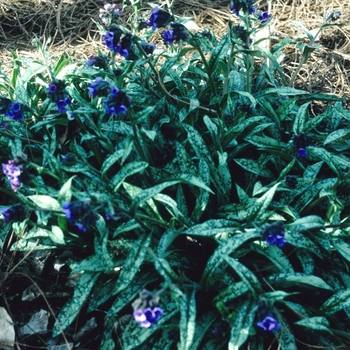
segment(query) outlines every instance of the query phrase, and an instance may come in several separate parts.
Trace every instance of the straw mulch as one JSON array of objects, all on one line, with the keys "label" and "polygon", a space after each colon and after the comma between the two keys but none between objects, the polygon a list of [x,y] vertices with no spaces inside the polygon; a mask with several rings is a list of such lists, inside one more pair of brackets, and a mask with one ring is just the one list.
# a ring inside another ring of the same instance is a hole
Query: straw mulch
[{"label": "straw mulch", "polygon": [[[4,71],[9,71],[11,58],[10,50],[16,51],[20,55],[35,57],[40,56],[32,42],[35,35],[45,42],[50,38],[49,50],[54,56],[58,56],[63,52],[74,52],[77,58],[86,58],[99,50],[107,51],[101,44],[100,34],[93,20],[98,21],[98,9],[104,6],[105,0],[0,0],[0,57]],[[302,67],[294,87],[306,89],[312,93],[330,93],[347,98],[347,105],[350,106],[350,1],[344,0],[274,0],[272,6],[272,35],[276,37],[276,42],[286,37],[297,38],[304,34],[292,24],[291,20],[298,21],[311,30],[317,30],[321,24],[324,13],[331,10],[340,10],[342,15],[339,21],[346,25],[325,30],[317,43],[320,48],[312,53],[308,62]],[[220,37],[226,30],[228,20],[235,20],[228,10],[229,0],[174,0],[174,13],[179,16],[192,16],[200,28],[206,27],[210,29]],[[288,76],[292,76],[300,60],[300,52],[292,45],[284,50],[286,55],[283,62],[283,67]],[[130,9],[126,8],[123,12],[122,18],[127,26],[130,15]],[[267,10],[267,1],[258,1],[259,8]],[[146,19],[150,12],[145,10],[142,14]],[[122,0],[115,1],[109,0],[118,4],[122,8]],[[147,8],[146,2],[143,7]]]}]

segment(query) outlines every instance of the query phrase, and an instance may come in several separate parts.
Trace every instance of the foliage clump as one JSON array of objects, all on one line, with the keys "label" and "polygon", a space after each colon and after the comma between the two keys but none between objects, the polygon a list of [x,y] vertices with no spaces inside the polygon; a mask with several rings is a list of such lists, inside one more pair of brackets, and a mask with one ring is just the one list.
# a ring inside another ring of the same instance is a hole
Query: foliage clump
[{"label": "foliage clump", "polygon": [[[11,250],[85,250],[84,259],[77,256],[67,259],[71,274],[80,274],[70,300],[59,310],[52,332],[53,337],[66,332],[82,311],[89,313],[99,310],[105,312],[100,349],[111,349],[120,345],[125,349],[265,349],[276,339],[282,349],[298,349],[298,343],[333,348],[349,344],[347,332],[350,247],[349,238],[349,149],[346,137],[349,133],[350,112],[344,107],[342,99],[327,94],[312,94],[292,87],[299,69],[316,47],[314,36],[302,26],[308,37],[297,44],[304,56],[293,78],[286,77],[279,63],[285,46],[294,40],[286,39],[269,49],[261,43],[269,38],[254,41],[255,34],[268,24],[272,15],[256,8],[252,2],[231,1],[230,8],[240,25],[227,24],[227,33],[219,40],[211,31],[193,32],[186,27],[189,18],[175,18],[169,9],[155,7],[147,20],[137,21],[140,3],[133,2],[133,20],[131,30],[117,23],[121,11],[109,3],[100,11],[102,39],[109,54],[95,53],[84,63],[64,54],[54,63],[40,43],[36,42],[43,55],[43,61],[15,56],[12,78],[2,73],[0,107],[2,126],[0,132],[4,203],[1,236],[3,241],[10,240],[12,228],[18,237]],[[315,100],[329,103],[323,113],[311,118],[309,110]],[[160,30],[167,49],[159,49],[151,40],[154,30]],[[339,16],[335,13],[327,16],[320,30],[332,24]]]}]

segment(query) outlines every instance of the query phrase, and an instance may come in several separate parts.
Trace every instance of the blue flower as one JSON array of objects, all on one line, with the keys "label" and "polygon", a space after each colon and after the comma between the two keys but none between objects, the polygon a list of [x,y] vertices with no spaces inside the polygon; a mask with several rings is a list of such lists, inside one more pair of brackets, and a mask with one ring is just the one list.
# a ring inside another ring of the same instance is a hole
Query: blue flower
[{"label": "blue flower", "polygon": [[156,48],[156,46],[153,42],[151,43],[147,43],[146,41],[142,40],[140,43],[140,44],[147,55],[148,54],[152,54]]},{"label": "blue flower", "polygon": [[153,11],[150,17],[146,22],[147,25],[151,27],[154,31],[157,28],[165,27],[174,19],[172,15],[166,11],[162,10],[157,6],[153,9]]},{"label": "blue flower", "polygon": [[303,148],[299,148],[297,152],[298,157],[304,158],[308,156],[308,155],[307,151]]},{"label": "blue flower", "polygon": [[132,39],[132,35],[130,34],[126,34],[119,43],[115,46],[113,51],[114,51],[120,54],[121,56],[126,58],[127,60],[129,57],[129,52],[131,48],[132,44],[131,37]]},{"label": "blue flower", "polygon": [[75,225],[79,231],[86,233],[87,229],[82,223],[76,223]]},{"label": "blue flower", "polygon": [[67,111],[67,105],[71,103],[71,102],[70,98],[66,97],[65,98],[56,102],[56,105],[59,113],[63,113]]},{"label": "blue flower", "polygon": [[91,97],[101,96],[105,96],[108,94],[108,90],[110,89],[109,83],[104,80],[100,77],[98,77],[93,81],[91,82],[88,88],[88,93],[89,93]]},{"label": "blue flower", "polygon": [[49,94],[53,94],[56,93],[57,89],[57,85],[54,83],[50,83],[48,88],[48,92]]},{"label": "blue flower", "polygon": [[260,21],[261,26],[262,25],[265,25],[270,19],[272,16],[273,15],[266,13],[268,12],[262,12],[260,11],[257,17]]},{"label": "blue flower", "polygon": [[155,325],[161,317],[162,316],[164,315],[164,311],[159,307],[155,307],[153,308],[149,307],[145,309],[140,309],[133,312],[133,316],[136,322],[140,324],[141,327],[147,328],[154,327]]},{"label": "blue flower", "polygon": [[281,327],[281,325],[274,317],[270,316],[266,316],[261,322],[257,322],[256,325],[266,332],[272,332],[280,329]]},{"label": "blue flower", "polygon": [[8,208],[4,209],[1,210],[1,214],[3,215],[5,224],[6,223],[8,223],[11,221],[19,222],[24,220],[26,216],[26,207],[21,204],[16,204]]},{"label": "blue flower", "polygon": [[9,127],[8,126],[6,122],[2,121],[0,126],[2,126],[0,127],[6,130],[8,130]]},{"label": "blue flower", "polygon": [[280,248],[282,248],[289,242],[284,238],[285,234],[283,224],[281,221],[276,221],[276,222],[272,224],[268,224],[264,225],[261,229],[261,233],[263,238],[269,245],[275,245]]},{"label": "blue flower", "polygon": [[106,47],[112,51],[114,51],[114,33],[112,32],[108,32],[102,36],[102,42]]},{"label": "blue flower", "polygon": [[172,30],[166,30],[162,33],[162,37],[167,44],[171,46],[173,45],[175,39],[176,39],[174,35],[174,31]]},{"label": "blue flower", "polygon": [[229,6],[231,8],[230,9],[234,15],[239,16],[239,12],[242,10],[244,12],[249,14],[253,14],[255,11],[255,7],[253,6],[254,2],[254,0],[232,0]]}]

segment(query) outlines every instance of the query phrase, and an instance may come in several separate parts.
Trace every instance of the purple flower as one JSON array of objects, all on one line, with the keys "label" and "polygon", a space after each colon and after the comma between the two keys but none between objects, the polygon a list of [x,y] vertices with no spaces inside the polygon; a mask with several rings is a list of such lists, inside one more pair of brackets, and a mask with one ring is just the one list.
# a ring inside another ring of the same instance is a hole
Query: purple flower
[{"label": "purple flower", "polygon": [[271,316],[267,316],[260,322],[258,322],[255,324],[266,332],[272,332],[280,329],[281,327],[280,323],[274,318]]},{"label": "purple flower", "polygon": [[304,158],[308,156],[308,155],[307,151],[303,148],[299,148],[297,152],[298,157]]},{"label": "purple flower", "polygon": [[153,308],[149,307],[145,309],[140,309],[133,312],[133,316],[136,322],[140,324],[141,327],[148,328],[152,327],[157,323],[160,318],[160,317],[164,315],[164,311],[159,307],[155,307]]},{"label": "purple flower", "polygon": [[154,31],[157,28],[159,28],[167,26],[174,18],[167,11],[161,10],[157,5],[153,10],[153,11],[150,17],[146,22],[147,25],[151,27]]},{"label": "purple flower", "polygon": [[132,46],[132,40],[131,42],[132,35],[130,34],[125,34],[125,35],[120,42],[115,46],[113,51],[114,51],[120,54],[121,56],[126,58],[127,60],[129,57],[129,52]]},{"label": "purple flower", "polygon": [[107,82],[100,77],[98,77],[93,81],[91,82],[88,88],[88,91],[91,97],[102,96],[106,96],[110,87],[108,82]]},{"label": "purple flower", "polygon": [[276,236],[272,234],[270,234],[265,238],[267,239],[265,239],[268,244],[272,245],[276,244]]},{"label": "purple flower", "polygon": [[12,189],[16,192],[18,188],[19,188],[21,183],[20,181],[21,171],[21,167],[15,165],[15,161],[14,160],[10,160],[9,159],[8,164],[2,164],[2,168],[3,172],[7,177],[10,182],[11,186]]},{"label": "purple flower", "polygon": [[67,111],[67,105],[71,103],[71,102],[70,98],[66,97],[65,98],[56,102],[56,105],[59,113],[63,113]]},{"label": "purple flower", "polygon": [[16,222],[25,220],[26,214],[26,207],[21,204],[16,204],[8,208],[4,209],[1,210],[1,214],[3,215],[5,224],[6,223],[8,223],[11,221],[16,221]]},{"label": "purple flower", "polygon": [[6,129],[4,130],[8,130],[9,127],[8,126],[6,122],[2,121],[1,124],[1,128]]},{"label": "purple flower", "polygon": [[109,221],[113,219],[113,218],[110,214],[106,213],[105,214],[104,216],[106,221]]},{"label": "purple flower", "polygon": [[120,14],[120,10],[118,9],[116,9],[116,4],[110,4],[108,3],[104,5],[104,9],[100,9],[99,12],[99,16],[104,24],[107,25],[115,20],[116,20],[119,18]]}]

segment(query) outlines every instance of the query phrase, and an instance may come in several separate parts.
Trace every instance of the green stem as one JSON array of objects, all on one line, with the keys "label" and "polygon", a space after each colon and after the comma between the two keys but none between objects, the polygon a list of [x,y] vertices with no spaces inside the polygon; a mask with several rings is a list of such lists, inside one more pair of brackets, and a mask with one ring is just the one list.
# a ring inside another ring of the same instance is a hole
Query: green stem
[{"label": "green stem", "polygon": [[[249,94],[251,92],[250,77],[250,66],[251,68],[250,59],[250,55],[246,53],[245,56],[246,77],[246,90]],[[249,34],[250,27],[249,24],[249,15],[250,14],[246,13],[246,29]],[[248,48],[249,48],[250,44],[250,35],[248,35],[245,43]]]}]

